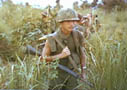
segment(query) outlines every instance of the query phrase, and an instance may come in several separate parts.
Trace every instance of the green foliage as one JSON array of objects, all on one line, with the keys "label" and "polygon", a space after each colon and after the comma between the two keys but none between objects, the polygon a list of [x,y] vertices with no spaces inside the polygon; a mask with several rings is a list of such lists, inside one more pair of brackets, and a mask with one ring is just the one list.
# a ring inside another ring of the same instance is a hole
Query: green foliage
[{"label": "green foliage", "polygon": [[0,69],[0,73],[1,77],[0,78],[1,82],[0,80],[1,85],[0,88],[3,89],[48,89],[49,81],[53,79],[53,78],[57,78],[57,71],[55,70],[51,70],[49,69],[54,69],[58,66],[58,62],[57,61],[47,65],[46,62],[40,62],[40,61],[37,56],[35,57],[26,55],[23,60],[16,54],[17,60],[15,63],[11,62],[10,61],[8,65],[2,67],[1,65]]},{"label": "green foliage", "polygon": [[[15,5],[12,3],[5,3],[0,9],[0,22],[0,89],[48,89],[49,85],[49,81],[55,78],[57,78],[57,71],[55,70],[51,70],[48,68],[56,68],[58,64],[58,61],[52,63],[47,65],[45,62],[40,62],[38,56],[34,56],[26,55],[24,53],[24,49],[25,45],[30,44],[36,47],[39,44],[38,39],[42,36],[44,31],[43,30],[41,16],[40,17],[41,10],[37,9],[33,9],[33,8],[29,6]],[[126,45],[127,47],[127,41],[125,40],[127,37],[127,15],[126,17],[127,12],[114,10],[114,11],[110,13],[105,13],[103,10],[99,9],[93,13],[98,14],[98,18],[102,25],[99,31],[100,32],[93,33],[90,38],[86,41],[86,45],[87,67],[87,73],[88,79],[89,81],[94,83],[96,87],[92,90],[124,90],[127,88],[126,83],[127,85],[127,50]],[[89,13],[92,11],[88,10],[79,10],[78,12],[82,13],[83,14]],[[88,87],[84,87],[85,90]]]},{"label": "green foliage", "polygon": [[43,29],[41,28],[42,24],[41,17],[41,11],[43,11],[39,9],[35,9],[29,6],[15,5],[12,3],[5,2],[3,5],[0,9],[0,19],[0,63],[1,61],[0,68],[0,88],[3,89],[44,89],[48,88],[49,81],[57,76],[57,71],[55,70],[49,71],[49,68],[56,68],[57,66],[57,62],[51,63],[51,64],[47,66],[46,63],[40,63],[37,56],[35,57],[27,55],[25,55],[25,46],[28,44],[34,45],[34,47],[37,47],[39,43],[38,44],[38,40],[42,35]]},{"label": "green foliage", "polygon": [[[13,3],[4,3],[2,7],[0,8],[0,12],[3,12],[1,13],[0,14],[0,37],[3,37],[0,39],[1,41],[1,45],[0,49],[2,49],[2,47],[8,47],[8,49],[5,48],[5,51],[10,52],[12,53],[13,54],[8,57],[14,57],[12,58],[16,57],[14,56],[15,50],[16,52],[19,50],[19,53],[21,50],[18,49],[24,49],[23,48],[23,45],[30,44],[35,44],[38,38],[41,37],[41,17],[40,12],[42,11],[38,9],[34,9],[30,7],[18,5],[14,5]],[[2,55],[5,53],[0,52],[0,55]],[[14,51],[14,52],[12,52],[11,51],[11,50]],[[31,42],[35,41],[34,42],[34,43]]]},{"label": "green foliage", "polygon": [[[126,16],[122,17],[120,16],[123,15],[127,12],[113,12],[109,14],[101,13],[101,17],[100,17],[102,24],[103,22],[102,27],[100,31],[95,33],[96,34],[91,35],[91,37],[88,41],[87,39],[87,45],[89,48],[87,51],[87,61],[89,69],[88,70],[88,75],[90,80],[95,83],[95,89],[92,90],[124,90],[127,88],[126,83],[127,85],[127,60],[127,48],[126,50],[127,43],[125,39],[126,37],[127,39],[126,33],[127,35],[127,30],[124,28],[127,26],[123,25],[126,23],[125,19],[127,18]],[[99,12],[98,14],[100,14]]]}]

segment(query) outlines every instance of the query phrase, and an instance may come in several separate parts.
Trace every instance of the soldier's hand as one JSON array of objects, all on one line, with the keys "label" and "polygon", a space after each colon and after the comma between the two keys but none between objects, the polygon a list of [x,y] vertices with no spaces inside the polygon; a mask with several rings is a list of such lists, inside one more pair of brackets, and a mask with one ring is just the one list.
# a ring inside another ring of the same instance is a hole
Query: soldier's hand
[{"label": "soldier's hand", "polygon": [[86,80],[86,74],[83,72],[81,75],[82,79],[85,80]]},{"label": "soldier's hand", "polygon": [[65,47],[62,51],[61,53],[63,57],[66,57],[70,55],[71,53],[68,47]]}]

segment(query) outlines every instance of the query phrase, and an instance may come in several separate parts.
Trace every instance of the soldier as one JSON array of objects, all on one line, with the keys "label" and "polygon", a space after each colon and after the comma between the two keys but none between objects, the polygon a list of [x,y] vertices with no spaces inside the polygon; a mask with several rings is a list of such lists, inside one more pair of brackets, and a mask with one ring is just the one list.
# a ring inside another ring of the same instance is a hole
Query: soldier
[{"label": "soldier", "polygon": [[82,31],[81,32],[84,36],[86,38],[89,36],[88,23],[89,20],[87,16],[83,16],[80,14],[78,14],[79,21],[75,21],[75,29],[80,30],[78,31]]},{"label": "soldier", "polygon": [[[56,60],[57,59],[61,60],[58,62],[63,65],[68,67],[69,69],[74,70],[78,70],[79,67],[81,71],[81,75],[83,79],[86,79],[85,74],[85,69],[84,71],[85,65],[85,55],[83,47],[84,43],[84,38],[80,31],[74,29],[75,23],[75,21],[78,21],[79,19],[76,12],[74,10],[70,9],[64,9],[66,10],[61,10],[58,12],[57,21],[59,22],[60,26],[58,30],[47,39],[44,47],[42,53],[42,57],[41,61],[46,60],[47,62],[51,62]],[[54,88],[54,90],[77,90],[76,87],[78,85],[77,80],[73,77],[69,75],[65,72],[61,70],[58,67],[58,78],[54,80],[51,81],[50,89],[51,89],[57,85],[59,87]],[[69,61],[71,56],[72,60],[73,58],[73,63]],[[61,48],[60,42],[63,46],[64,44],[64,49],[62,46]]]},{"label": "soldier", "polygon": [[46,34],[53,33],[55,31],[56,27],[56,21],[52,16],[51,17],[49,12],[43,12],[41,13],[42,19],[42,25],[43,33]]},{"label": "soldier", "polygon": [[88,14],[86,16],[82,16],[81,14],[78,14],[78,16],[80,20],[75,22],[76,24],[76,28],[78,28],[78,30],[79,30],[83,33],[85,38],[89,38],[91,33],[98,32],[98,31],[100,27],[100,22],[98,20],[98,16],[96,15],[92,15],[92,13]]}]

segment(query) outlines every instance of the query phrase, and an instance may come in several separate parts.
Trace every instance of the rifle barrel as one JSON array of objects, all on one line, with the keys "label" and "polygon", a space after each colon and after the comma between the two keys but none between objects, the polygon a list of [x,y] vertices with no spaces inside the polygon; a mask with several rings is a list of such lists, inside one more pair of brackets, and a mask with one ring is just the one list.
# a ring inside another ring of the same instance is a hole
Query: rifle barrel
[{"label": "rifle barrel", "polygon": [[29,54],[41,56],[41,52],[38,51],[30,45],[27,45],[26,48],[26,53],[30,53]]}]

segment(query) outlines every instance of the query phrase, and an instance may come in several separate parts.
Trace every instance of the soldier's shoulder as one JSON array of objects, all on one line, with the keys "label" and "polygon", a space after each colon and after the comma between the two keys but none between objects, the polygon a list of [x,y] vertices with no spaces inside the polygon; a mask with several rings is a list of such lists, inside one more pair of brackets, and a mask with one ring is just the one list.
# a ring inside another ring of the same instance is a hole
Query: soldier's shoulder
[{"label": "soldier's shoulder", "polygon": [[76,33],[80,35],[83,35],[83,33],[77,29],[75,29],[74,28],[73,33]]},{"label": "soldier's shoulder", "polygon": [[75,25],[75,29],[81,32],[84,32],[86,28],[83,26],[79,25]]}]

